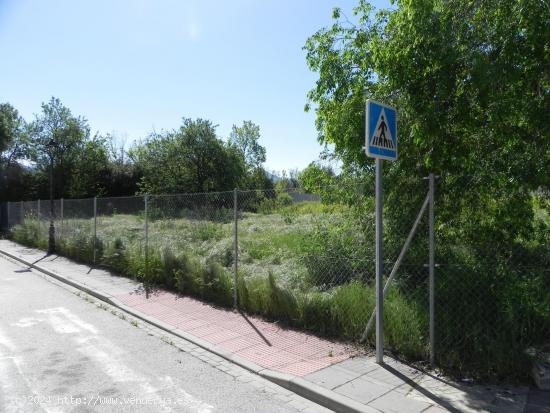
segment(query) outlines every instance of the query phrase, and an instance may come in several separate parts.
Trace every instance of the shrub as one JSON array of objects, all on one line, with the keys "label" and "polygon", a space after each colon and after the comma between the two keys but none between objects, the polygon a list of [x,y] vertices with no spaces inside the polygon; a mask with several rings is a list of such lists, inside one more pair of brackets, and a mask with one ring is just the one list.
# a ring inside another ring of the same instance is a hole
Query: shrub
[{"label": "shrub", "polygon": [[121,238],[117,237],[112,242],[108,242],[106,247],[101,260],[102,264],[122,274],[126,273],[128,269],[128,257],[124,243]]},{"label": "shrub", "polygon": [[322,292],[309,292],[311,293],[304,294],[299,302],[302,326],[306,329],[317,332],[324,335],[331,336],[337,336],[338,330],[334,322],[332,314],[332,306],[330,293]]},{"label": "shrub", "polygon": [[269,214],[274,213],[278,210],[293,203],[292,197],[287,193],[279,190],[274,198],[265,198],[258,203],[257,208],[257,212],[264,214]]},{"label": "shrub", "polygon": [[291,291],[278,285],[272,272],[270,272],[268,276],[269,289],[271,294],[271,300],[270,316],[290,324],[296,324],[299,320],[297,300]]},{"label": "shrub", "polygon": [[211,222],[205,221],[207,222],[200,222],[194,225],[192,235],[193,239],[201,241],[204,241],[212,239],[218,240],[223,238],[223,231],[221,227],[217,224]]},{"label": "shrub", "polygon": [[177,290],[182,293],[202,297],[203,289],[203,284],[202,269],[199,262],[195,259],[191,258],[187,254],[183,253],[176,258],[170,249],[165,249],[163,256],[163,270],[165,278],[172,276],[174,279],[174,284]]},{"label": "shrub", "polygon": [[334,289],[331,301],[331,305],[334,322],[337,327],[339,336],[351,339],[356,339],[361,336],[365,328],[372,310],[375,306],[375,299],[374,288],[368,287],[363,283],[358,281],[353,281],[345,285],[340,286]]},{"label": "shrub", "polygon": [[233,305],[233,280],[228,271],[215,261],[210,261],[203,270],[203,285],[204,291],[203,295],[205,299],[216,303],[223,306],[229,307]]}]

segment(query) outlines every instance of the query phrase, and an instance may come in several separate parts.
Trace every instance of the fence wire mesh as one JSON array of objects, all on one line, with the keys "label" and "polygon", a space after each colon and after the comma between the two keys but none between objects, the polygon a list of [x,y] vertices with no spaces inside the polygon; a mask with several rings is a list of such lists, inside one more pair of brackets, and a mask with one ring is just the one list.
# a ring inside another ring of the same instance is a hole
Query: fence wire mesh
[{"label": "fence wire mesh", "polygon": [[[528,192],[509,183],[504,183],[487,191],[483,177],[450,177],[442,178],[436,193],[436,257],[438,265],[436,269],[436,358],[438,363],[469,377],[516,377],[524,366],[529,366],[528,357],[550,343],[550,221],[548,192]],[[461,200],[457,203],[455,193],[457,187],[461,189]]]},{"label": "fence wire mesh", "polygon": [[[347,183],[310,189],[286,188],[208,193],[101,198],[93,199],[55,200],[53,217],[57,248],[60,253],[81,261],[106,266],[124,274],[226,306],[237,304],[242,310],[321,334],[349,340],[361,340],[375,308],[375,249],[374,186],[372,182]],[[388,183],[384,211],[384,283],[388,283],[384,304],[385,346],[411,360],[428,360],[432,351],[438,364],[464,374],[475,372],[480,376],[490,376],[498,364],[499,374],[515,367],[527,348],[539,345],[550,339],[550,279],[548,195],[537,195],[534,226],[506,232],[510,224],[490,225],[484,221],[488,217],[470,212],[487,206],[487,200],[476,200],[476,182],[468,180],[470,191],[460,204],[453,198],[445,180],[438,182],[435,200],[435,221],[436,259],[434,291],[434,349],[430,340],[430,311],[428,181],[420,178],[397,184]],[[47,248],[50,215],[49,200],[8,203],[8,224],[14,239],[25,244]],[[504,195],[502,199],[492,199],[493,208],[503,207],[511,197]],[[373,327],[365,338],[374,344]],[[405,253],[401,252],[409,237],[410,243]],[[416,220],[418,225],[412,237],[411,230]]]}]

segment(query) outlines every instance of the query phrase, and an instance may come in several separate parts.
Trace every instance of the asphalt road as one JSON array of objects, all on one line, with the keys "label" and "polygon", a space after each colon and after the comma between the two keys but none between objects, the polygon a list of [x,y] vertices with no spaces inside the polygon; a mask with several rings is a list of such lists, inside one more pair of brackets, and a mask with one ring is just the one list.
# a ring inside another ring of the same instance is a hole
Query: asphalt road
[{"label": "asphalt road", "polygon": [[180,345],[162,332],[135,320],[72,289],[0,257],[0,412],[85,412],[90,411],[121,412],[295,412],[299,411],[318,412],[326,410],[236,366],[211,356],[196,347],[184,343]]}]

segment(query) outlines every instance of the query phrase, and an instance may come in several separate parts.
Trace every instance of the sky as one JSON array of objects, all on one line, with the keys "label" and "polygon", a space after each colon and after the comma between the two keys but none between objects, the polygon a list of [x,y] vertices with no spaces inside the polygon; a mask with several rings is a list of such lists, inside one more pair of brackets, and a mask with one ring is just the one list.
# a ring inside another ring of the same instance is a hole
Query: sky
[{"label": "sky", "polygon": [[[314,87],[317,75],[308,69],[302,47],[309,36],[332,23],[331,12],[336,5],[349,15],[357,0],[182,0],[178,1],[160,0],[0,0],[0,102],[10,102],[27,121],[40,111],[40,105],[52,96],[58,97],[74,114],[86,117],[94,133],[113,133],[129,143],[146,137],[150,132],[178,128],[183,117],[208,119],[217,125],[217,135],[226,140],[233,126],[249,119],[260,126],[261,136],[260,143],[267,148],[266,169],[278,171],[303,168],[318,157],[322,149],[316,139],[315,114],[304,112],[307,91]],[[378,0],[371,2],[378,7],[388,7],[389,1]]]}]

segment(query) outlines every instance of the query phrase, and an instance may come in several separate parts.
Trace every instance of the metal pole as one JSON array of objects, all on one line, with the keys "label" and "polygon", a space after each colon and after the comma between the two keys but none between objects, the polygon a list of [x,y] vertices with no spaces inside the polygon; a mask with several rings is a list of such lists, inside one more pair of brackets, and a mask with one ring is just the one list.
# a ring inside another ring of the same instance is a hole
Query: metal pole
[{"label": "metal pole", "polygon": [[10,208],[11,202],[9,201],[7,202],[6,211],[6,226],[7,226],[6,230],[10,231]]},{"label": "metal pole", "polygon": [[93,198],[94,202],[93,204],[94,212],[94,218],[93,237],[93,263],[95,266],[96,262],[96,246],[97,226],[97,196]]},{"label": "metal pole", "polygon": [[383,353],[384,339],[383,334],[384,330],[383,325],[383,244],[383,198],[382,177],[382,159],[376,158],[376,187],[375,191],[376,195],[375,205],[376,227],[375,234],[376,232],[376,362],[383,365]]},{"label": "metal pole", "polygon": [[238,191],[236,187],[234,190],[234,234],[234,298],[233,296],[234,302],[234,308],[238,308],[238,296],[237,292],[238,272]]},{"label": "metal pole", "polygon": [[60,200],[60,235],[61,237],[63,233],[63,229],[64,211],[64,200],[62,197]]},{"label": "metal pole", "polygon": [[50,156],[50,177],[49,175],[50,181],[50,212],[48,244],[48,253],[51,254],[55,253],[55,238],[54,215],[54,210],[53,187],[53,156]]},{"label": "metal pole", "polygon": [[24,219],[24,201],[21,201],[20,204],[20,222],[19,222],[22,226]]},{"label": "metal pole", "polygon": [[37,202],[37,216],[38,224],[39,234],[41,231],[41,217],[40,219],[41,211],[41,206],[40,199],[38,199]]},{"label": "metal pole", "polygon": [[145,271],[146,279],[148,276],[148,223],[148,199],[149,197],[147,193],[144,197],[144,218],[145,224],[144,222],[145,228],[144,226],[145,234],[145,241],[144,239],[145,244],[144,249],[145,247]]},{"label": "metal pole", "polygon": [[435,249],[434,251],[435,244],[434,221],[434,206],[435,184],[434,174],[430,172],[429,177],[429,325],[430,347],[430,363],[434,366],[435,358],[435,298],[434,294],[435,286]]}]

